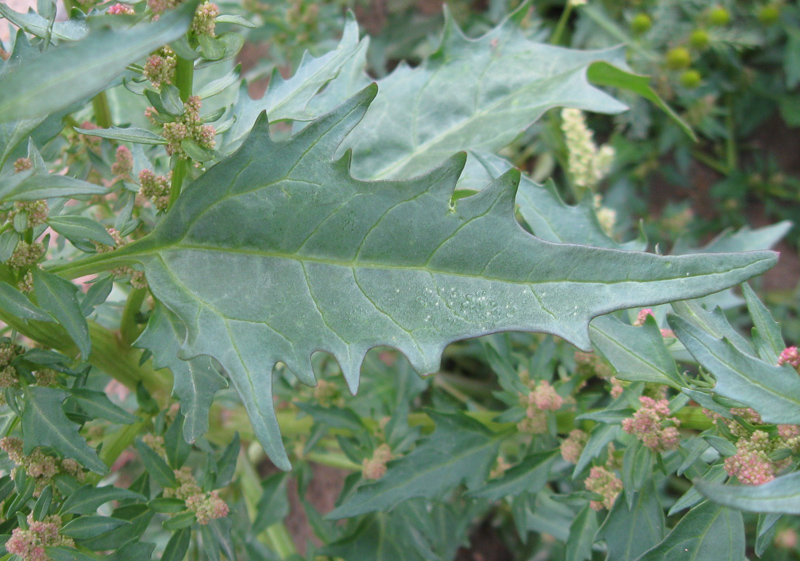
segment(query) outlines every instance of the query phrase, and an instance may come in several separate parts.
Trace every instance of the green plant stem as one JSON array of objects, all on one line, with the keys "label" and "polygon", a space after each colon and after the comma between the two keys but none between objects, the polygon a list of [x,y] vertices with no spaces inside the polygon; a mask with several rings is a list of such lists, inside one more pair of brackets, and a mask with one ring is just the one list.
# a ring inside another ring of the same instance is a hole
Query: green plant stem
[{"label": "green plant stem", "polygon": [[725,144],[726,150],[726,161],[728,173],[732,173],[738,169],[738,151],[735,136],[735,129],[734,110],[732,97],[728,96],[727,100],[726,127],[727,131]]},{"label": "green plant stem", "polygon": [[[263,492],[261,486],[260,478],[250,461],[244,453],[240,453],[236,468],[237,476],[236,481],[238,481],[245,500],[246,507],[251,520],[254,520],[257,513],[258,503]],[[268,528],[258,536],[259,541],[272,548],[280,559],[286,559],[298,552],[284,523],[278,523]]]},{"label": "green plant stem", "polygon": [[550,39],[550,43],[553,45],[559,45],[565,28],[573,9],[573,3],[567,2],[554,31]]},{"label": "green plant stem", "polygon": [[[110,468],[127,448],[131,446],[135,438],[151,420],[151,416],[146,416],[141,420],[129,425],[124,426],[103,438],[102,447],[99,453],[100,459]],[[87,478],[87,482],[95,484],[103,477],[98,474],[92,473]],[[137,414],[141,419],[144,415],[141,411],[137,411]]]},{"label": "green plant stem", "polygon": [[169,207],[171,207],[177,199],[180,194],[183,182],[188,171],[188,167],[189,163],[188,160],[178,158],[176,163],[172,171],[172,175],[170,192]]},{"label": "green plant stem", "polygon": [[107,97],[105,91],[99,93],[93,98],[92,102],[95,118],[99,127],[103,128],[108,128],[113,125],[113,121]]},{"label": "green plant stem", "polygon": [[718,161],[704,153],[698,150],[692,152],[693,157],[704,164],[718,172],[724,175],[728,175],[729,171],[728,166]]},{"label": "green plant stem", "polygon": [[[92,351],[87,361],[133,391],[141,381],[151,394],[164,406],[169,401],[172,385],[172,374],[166,369],[156,371],[147,363],[139,366],[139,351],[122,342],[114,332],[94,322],[88,321],[89,331],[92,343]],[[74,344],[63,328],[55,324],[30,321],[26,323],[0,308],[0,320],[23,335],[45,346],[74,357],[78,352]]]},{"label": "green plant stem", "polygon": [[135,288],[129,293],[122,316],[120,326],[120,334],[123,343],[130,346],[140,333],[139,327],[136,321],[136,317],[140,310],[143,302],[147,294],[146,288]]},{"label": "green plant stem", "polygon": [[175,76],[176,87],[178,88],[181,100],[186,102],[193,92],[193,75],[194,65],[193,61],[181,57],[177,57]]},{"label": "green plant stem", "polygon": [[310,452],[303,457],[308,461],[331,467],[352,471],[360,471],[363,466],[358,465],[342,454],[339,454],[327,452]]}]

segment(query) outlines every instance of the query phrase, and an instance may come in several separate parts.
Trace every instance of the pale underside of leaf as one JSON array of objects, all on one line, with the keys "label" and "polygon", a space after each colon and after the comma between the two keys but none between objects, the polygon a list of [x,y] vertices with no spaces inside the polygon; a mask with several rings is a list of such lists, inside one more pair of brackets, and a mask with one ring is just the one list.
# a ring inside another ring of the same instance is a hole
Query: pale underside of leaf
[{"label": "pale underside of leaf", "polygon": [[245,401],[250,415],[271,428],[258,436],[281,466],[287,466],[272,408],[271,381],[273,365],[283,361],[304,383],[315,383],[309,355],[319,350],[335,355],[353,392],[357,389],[360,366],[366,352],[377,345],[399,348],[421,374],[437,371],[442,349],[452,341],[500,331],[541,331],[559,335],[588,350],[588,321],[613,310],[692,298],[730,286],[772,267],[776,257],[771,252],[673,257],[544,242],[525,232],[514,220],[514,202],[519,175],[513,169],[476,195],[451,203],[451,195],[466,157],[461,153],[425,175],[408,181],[366,182],[351,178],[348,158],[331,159],[341,141],[359,121],[376,91],[373,85],[283,144],[270,140],[267,120],[261,119],[240,150],[210,170],[184,191],[171,211],[150,236],[115,252],[116,258],[142,262],[152,291],[187,327],[181,359],[207,354],[219,360]]},{"label": "pale underside of leaf", "polygon": [[800,471],[791,474],[782,476],[767,483],[756,486],[732,485],[722,485],[700,480],[695,482],[697,489],[705,496],[717,503],[737,509],[753,512],[766,513],[776,513],[800,515]]},{"label": "pale underside of leaf", "polygon": [[721,395],[748,405],[759,412],[765,423],[800,424],[800,378],[790,365],[779,366],[768,364],[753,356],[746,354],[731,343],[727,338],[719,339],[681,317],[670,316],[669,321],[676,335],[689,351],[716,379],[715,392]]}]

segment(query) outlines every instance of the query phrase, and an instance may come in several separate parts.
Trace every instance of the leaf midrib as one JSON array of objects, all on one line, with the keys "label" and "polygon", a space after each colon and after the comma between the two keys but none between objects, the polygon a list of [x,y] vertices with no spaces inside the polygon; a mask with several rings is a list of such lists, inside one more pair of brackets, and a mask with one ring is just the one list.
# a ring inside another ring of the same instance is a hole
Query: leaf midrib
[{"label": "leaf midrib", "polygon": [[[428,267],[407,265],[393,265],[369,261],[352,261],[327,259],[311,256],[300,256],[295,253],[285,253],[262,250],[252,250],[241,248],[221,248],[198,244],[177,243],[138,252],[133,252],[126,255],[132,258],[137,256],[148,257],[156,257],[163,256],[164,252],[186,250],[216,252],[227,254],[243,254],[261,257],[292,260],[302,263],[308,262],[354,269],[366,269],[416,271],[458,277],[477,279],[484,279],[518,285],[541,285],[567,283],[582,284],[597,284],[608,285],[628,283],[651,283],[674,281],[688,278],[680,275],[651,280],[641,280],[631,279],[611,281],[559,279],[552,279],[544,281],[511,280],[502,278],[456,272],[452,271],[432,269]],[[732,272],[750,268],[770,259],[765,258],[750,262],[745,265],[720,272],[713,272],[693,274],[691,278],[722,276],[727,276]],[[610,251],[622,253],[631,253],[623,250],[608,249],[604,251]]]}]

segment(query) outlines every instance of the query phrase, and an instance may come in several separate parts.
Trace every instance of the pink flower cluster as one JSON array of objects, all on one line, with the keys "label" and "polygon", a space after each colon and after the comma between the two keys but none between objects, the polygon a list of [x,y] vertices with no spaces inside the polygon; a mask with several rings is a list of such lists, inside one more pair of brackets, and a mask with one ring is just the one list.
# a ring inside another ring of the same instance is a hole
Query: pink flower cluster
[{"label": "pink flower cluster", "polygon": [[151,170],[142,170],[139,174],[140,189],[139,194],[144,197],[150,199],[157,210],[163,211],[167,209],[169,205],[171,173],[166,176],[156,176]]},{"label": "pink flower cluster", "polygon": [[33,169],[33,164],[30,158],[22,157],[17,159],[14,163],[14,167],[15,173],[20,173],[20,172]]},{"label": "pink flower cluster", "polygon": [[14,203],[14,206],[8,215],[8,220],[12,222],[18,214],[25,214],[27,219],[27,228],[35,228],[45,223],[48,217],[48,206],[46,200],[36,200],[32,201],[19,201]]},{"label": "pink flower cluster", "polygon": [[[177,154],[181,159],[189,159],[181,144],[184,140],[191,140],[201,147],[207,149],[212,149],[215,145],[215,130],[213,126],[203,124],[199,113],[202,103],[198,96],[191,96],[184,104],[184,113],[173,122],[162,123],[162,135],[168,142],[166,150],[169,155]],[[144,114],[155,124],[160,124],[156,117],[158,113],[155,108],[149,107]]]},{"label": "pink flower cluster", "polygon": [[14,269],[23,269],[34,265],[45,255],[45,248],[43,244],[38,242],[28,243],[24,241],[20,241],[11,255],[6,262],[8,266]]},{"label": "pink flower cluster", "polygon": [[18,556],[24,561],[50,561],[51,559],[46,553],[45,547],[75,547],[74,541],[70,538],[60,535],[60,531],[62,524],[61,518],[56,515],[47,516],[41,521],[35,521],[30,513],[27,518],[28,529],[17,528],[13,530],[11,538],[5,543],[5,549],[10,553]]},{"label": "pink flower cluster", "polygon": [[23,443],[20,438],[12,437],[5,437],[0,440],[0,447],[18,467],[11,474],[13,480],[17,469],[21,469],[29,476],[36,480],[35,485],[34,496],[38,497],[43,489],[50,484],[55,476],[61,473],[73,476],[80,482],[84,480],[85,474],[80,466],[75,460],[69,459],[60,460],[52,456],[47,455],[39,449],[33,450],[30,455],[23,455]]},{"label": "pink flower cluster", "polygon": [[144,76],[151,82],[154,88],[160,89],[163,84],[171,84],[174,78],[177,62],[177,58],[174,52],[169,47],[165,46],[160,49],[150,56],[145,64],[143,71]]},{"label": "pink flower cluster", "polygon": [[164,490],[164,496],[178,498],[185,501],[187,509],[195,513],[198,523],[207,524],[212,520],[227,516],[229,512],[228,506],[219,496],[218,491],[203,492],[188,467],[184,467],[179,470],[175,470],[174,473],[179,485],[177,488],[168,488]]},{"label": "pink flower cluster", "polygon": [[574,358],[577,368],[579,374],[588,376],[595,375],[603,379],[607,379],[613,376],[613,372],[610,366],[603,361],[599,356],[593,353],[587,353],[578,351],[574,353]]},{"label": "pink flower cluster", "polygon": [[575,429],[570,432],[568,437],[560,444],[560,453],[564,460],[576,465],[589,438],[589,434],[579,429]]},{"label": "pink flower cluster", "polygon": [[776,448],[776,442],[770,439],[769,433],[756,429],[749,438],[740,438],[736,443],[737,453],[725,459],[724,464],[725,469],[729,475],[737,477],[740,482],[746,485],[760,485],[772,481],[779,472],[791,463],[791,457],[777,462],[770,460],[769,456]]},{"label": "pink flower cluster", "polygon": [[219,14],[219,9],[217,5],[206,1],[201,4],[195,13],[192,23],[192,31],[197,35],[205,35],[215,37],[215,21]]},{"label": "pink flower cluster", "polygon": [[635,435],[644,445],[654,451],[659,452],[676,449],[680,442],[678,428],[679,422],[677,418],[669,417],[669,406],[666,398],[657,401],[649,397],[643,396],[639,398],[642,407],[635,412],[633,417],[623,420],[622,425],[625,432]]},{"label": "pink flower cluster", "polygon": [[590,507],[595,510],[611,509],[623,487],[621,480],[617,477],[615,473],[608,471],[605,467],[595,466],[590,470],[590,474],[584,483],[586,489],[603,497],[602,501],[590,501]]},{"label": "pink flower cluster", "polygon": [[152,11],[155,16],[153,19],[156,20],[158,16],[166,11],[176,8],[177,6],[181,4],[182,0],[147,0],[148,8]]},{"label": "pink flower cluster", "polygon": [[[19,380],[16,368],[11,364],[16,358],[24,353],[24,348],[13,343],[0,343],[0,389],[11,387],[17,384]],[[4,405],[4,397],[0,393],[0,397]]]},{"label": "pink flower cluster", "polygon": [[784,349],[781,353],[778,361],[778,365],[789,364],[796,369],[800,369],[800,353],[795,345]]},{"label": "pink flower cluster", "polygon": [[560,409],[564,402],[563,398],[559,396],[549,382],[543,380],[539,382],[531,381],[532,389],[527,395],[521,393],[520,398],[521,404],[526,407],[526,418],[519,422],[517,427],[520,432],[532,434],[544,434],[547,430],[547,418],[546,411],[550,410],[554,411]]},{"label": "pink flower cluster", "polygon": [[113,5],[108,8],[107,13],[113,15],[135,15],[135,11],[132,7],[125,4],[118,3]]},{"label": "pink flower cluster", "polygon": [[639,327],[643,326],[648,316],[653,316],[653,310],[649,308],[644,308],[639,311],[636,320],[633,324],[634,326]]},{"label": "pink flower cluster", "polygon": [[372,458],[363,460],[362,465],[362,475],[364,479],[371,480],[381,479],[386,472],[386,465],[392,457],[391,451],[388,444],[383,443],[374,450]]},{"label": "pink flower cluster", "polygon": [[115,161],[111,167],[111,171],[115,176],[115,180],[123,180],[128,178],[133,168],[134,161],[133,160],[133,156],[130,150],[124,146],[119,146],[115,153]]}]

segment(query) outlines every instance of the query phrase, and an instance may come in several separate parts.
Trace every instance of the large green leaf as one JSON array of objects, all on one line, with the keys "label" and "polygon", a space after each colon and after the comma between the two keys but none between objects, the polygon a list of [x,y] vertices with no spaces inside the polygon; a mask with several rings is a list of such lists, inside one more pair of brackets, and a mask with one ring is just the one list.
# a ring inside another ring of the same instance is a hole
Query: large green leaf
[{"label": "large green leaf", "polygon": [[46,116],[86,97],[96,94],[125,70],[127,66],[156,49],[182,36],[189,27],[199,0],[191,0],[172,12],[165,14],[155,23],[137,25],[128,29],[120,29],[109,26],[93,29],[86,38],[55,49],[45,51],[19,64],[9,67],[0,83],[0,123],[25,119],[33,119]]},{"label": "large green leaf", "polygon": [[716,393],[750,406],[761,414],[763,421],[767,423],[800,424],[800,377],[790,365],[780,366],[769,364],[739,349],[727,338],[718,338],[680,316],[670,316],[669,321],[676,335],[686,348],[704,368],[714,375],[716,382],[714,389]]},{"label": "large green leaf", "polygon": [[686,560],[743,561],[745,557],[745,546],[744,525],[741,513],[722,507],[710,502],[704,502],[687,513],[663,541],[639,557],[636,561],[669,561]]},{"label": "large green leaf", "polygon": [[461,414],[443,414],[430,412],[438,427],[433,435],[411,453],[390,465],[386,475],[376,482],[364,485],[356,490],[345,502],[328,514],[328,518],[336,519],[350,517],[369,512],[384,511],[407,499],[418,497],[437,498],[463,482],[472,490],[484,482],[492,465],[495,461],[502,436],[493,433],[477,422]]},{"label": "large green leaf", "polygon": [[[624,110],[625,106],[589,84],[586,78],[587,67],[600,60],[625,68],[624,50],[620,48],[602,51],[577,51],[530,41],[519,24],[528,11],[524,5],[500,25],[478,39],[467,39],[450,14],[446,12],[444,31],[438,50],[414,69],[402,62],[389,76],[379,80],[380,94],[355,132],[340,149],[352,148],[354,152],[354,176],[366,178],[408,178],[424,172],[459,150],[471,149],[492,152],[505,146],[550,108],[568,106],[599,112],[615,113]],[[322,112],[328,111],[367,85],[370,80],[362,70],[346,68],[312,105]],[[351,65],[363,64],[363,59],[353,57]]]},{"label": "large green leaf", "polygon": [[208,430],[209,411],[216,392],[227,387],[227,383],[214,367],[209,356],[201,356],[185,361],[178,358],[180,346],[185,337],[185,327],[178,318],[162,305],[157,303],[146,328],[135,344],[147,348],[153,353],[154,368],[168,367],[172,372],[174,379],[174,392],[179,399],[184,417],[183,432],[186,442],[193,443]]},{"label": "large green leaf", "polygon": [[24,437],[24,451],[27,455],[35,448],[41,446],[51,447],[65,457],[76,460],[83,466],[97,473],[104,474],[109,470],[99,458],[95,450],[90,447],[79,433],[79,427],[65,416],[62,404],[68,395],[65,391],[47,387],[28,386],[24,391],[25,395],[22,417],[22,429]]},{"label": "large green leaf", "polygon": [[780,513],[800,515],[800,471],[777,478],[765,484],[756,486],[730,485],[722,485],[706,481],[695,481],[696,488],[704,495],[714,502],[740,510],[763,513]]},{"label": "large green leaf", "polygon": [[262,99],[254,100],[249,96],[246,85],[241,86],[234,110],[236,121],[225,136],[224,149],[229,151],[239,146],[254,125],[260,113],[266,111],[271,121],[288,120],[311,120],[314,115],[305,108],[321,88],[337,77],[342,68],[358,52],[366,48],[368,40],[358,41],[358,26],[352,14],[348,12],[347,20],[341,41],[336,49],[317,58],[312,57],[309,53],[305,54],[295,74],[290,79],[284,79],[276,68],[273,72],[267,89]]},{"label": "large green leaf", "polygon": [[[320,349],[335,355],[352,391],[357,390],[360,366],[368,349],[386,345],[400,349],[419,373],[436,372],[444,346],[455,340],[506,330],[539,331],[556,334],[585,349],[591,348],[587,325],[591,318],[615,310],[695,297],[726,288],[767,269],[776,262],[773,252],[674,257],[543,242],[524,231],[514,220],[514,198],[519,174],[513,169],[476,195],[451,203],[451,194],[465,160],[460,153],[426,175],[407,181],[369,183],[351,178],[348,158],[330,160],[338,145],[358,122],[376,92],[373,85],[285,143],[271,140],[267,121],[262,119],[239,151],[211,169],[188,187],[151,235],[116,251],[86,259],[89,269],[138,261],[143,265],[153,294],[187,327],[180,358],[210,355],[220,362],[241,395],[262,443],[276,463],[288,468],[273,410],[271,380],[273,365],[283,361],[304,383],[315,383],[309,356]],[[87,270],[72,265],[72,275]]]}]

